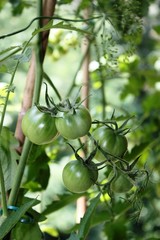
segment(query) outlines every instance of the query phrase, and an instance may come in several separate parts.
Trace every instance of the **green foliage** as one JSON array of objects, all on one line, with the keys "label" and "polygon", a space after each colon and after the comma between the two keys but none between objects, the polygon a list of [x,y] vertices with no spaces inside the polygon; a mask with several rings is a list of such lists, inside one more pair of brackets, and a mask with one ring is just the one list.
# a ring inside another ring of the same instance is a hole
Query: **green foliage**
[{"label": "green foliage", "polygon": [[21,15],[24,9],[27,8],[32,7],[34,5],[34,1],[32,2],[21,0],[9,0],[9,1],[12,5],[12,13],[14,16]]},{"label": "green foliage", "polygon": [[67,239],[69,240],[73,240],[71,239],[79,240],[86,239],[89,229],[90,229],[92,216],[99,201],[100,195],[99,193],[91,202],[90,205],[87,210],[84,217],[82,218],[78,229],[78,233],[76,234],[72,233],[70,237],[70,238]]},{"label": "green foliage", "polygon": [[65,194],[56,196],[58,197],[58,200],[53,201],[48,205],[46,207],[42,213],[45,215],[47,215],[54,212],[55,211],[56,211],[73,202],[79,198],[80,197],[85,195],[83,194],[71,194],[67,193]]},{"label": "green foliage", "polygon": [[[5,96],[1,90],[1,110],[5,111],[5,116],[9,115],[15,130],[14,116],[19,111],[20,105],[16,106],[13,99],[7,100],[6,94],[13,92],[18,100],[23,97],[22,90],[34,46],[39,50],[40,46],[35,41],[38,34],[51,29],[48,48],[43,66],[42,76],[49,84],[48,92],[52,101],[62,96],[73,97],[82,84],[81,69],[85,55],[81,50],[80,45],[88,39],[90,44],[86,52],[90,51],[89,82],[91,95],[89,99],[92,121],[91,134],[97,125],[101,125],[103,120],[110,119],[112,127],[115,122],[120,126],[131,116],[137,116],[130,120],[125,130],[129,132],[127,135],[128,149],[124,156],[118,158],[108,157],[107,153],[103,158],[108,160],[102,164],[98,165],[99,171],[98,183],[82,195],[86,197],[87,210],[79,225],[77,225],[72,215],[72,226],[68,225],[63,230],[61,216],[61,212],[64,217],[63,222],[68,222],[68,212],[65,218],[65,211],[75,210],[75,201],[83,194],[70,194],[64,187],[61,181],[62,171],[66,162],[73,158],[73,153],[69,150],[65,140],[61,135],[48,145],[40,146],[28,144],[28,149],[25,144],[26,161],[16,153],[18,142],[9,129],[11,125],[1,120],[3,127],[0,131],[0,163],[2,167],[1,182],[1,193],[0,197],[2,207],[0,221],[0,239],[11,233],[11,238],[28,240],[33,239],[38,240],[42,238],[41,230],[44,221],[52,215],[54,219],[49,222],[44,222],[48,228],[61,232],[71,233],[69,240],[93,239],[95,230],[98,235],[97,239],[107,239],[111,240],[120,239],[159,239],[159,217],[158,213],[160,192],[160,169],[158,160],[160,156],[159,135],[160,126],[159,107],[160,90],[159,79],[159,37],[160,29],[158,16],[151,14],[150,6],[158,8],[156,1],[124,0],[96,1],[81,1],[78,6],[73,6],[72,0],[57,1],[56,15],[68,17],[52,19],[43,28],[34,25],[38,20],[35,13],[36,1],[28,1],[12,0],[8,2],[4,0],[0,2],[0,9],[3,16],[3,22],[6,34],[0,37],[5,46],[0,53],[0,70],[1,82],[6,83]],[[10,203],[3,192],[3,176],[5,190],[9,196],[14,186],[14,181],[19,173],[23,160],[25,164],[25,169],[16,200],[17,211],[9,210]],[[117,173],[129,180],[133,187],[125,192],[116,193],[111,188],[113,181],[118,179]],[[27,27],[24,20],[17,33],[13,19],[21,22],[19,15],[23,16],[26,10],[31,21]],[[3,12],[8,5],[12,15],[10,20],[11,29]],[[30,194],[42,200],[36,210],[31,208],[39,202],[26,196]],[[34,222],[25,224],[19,221],[29,214]],[[76,149],[82,146],[81,140],[70,141]],[[84,22],[84,11],[88,6],[90,10],[88,20]],[[86,150],[86,144],[79,150],[83,155]],[[7,201],[7,216],[6,216],[4,200]],[[43,86],[40,99],[43,103]],[[113,173],[113,179],[109,178],[110,172]],[[53,183],[51,194],[49,186]],[[51,173],[52,165],[55,170]],[[59,168],[54,168],[56,163]],[[57,88],[61,90],[60,95]],[[114,115],[112,109],[116,110]],[[6,102],[7,109],[4,108]]]},{"label": "green foliage", "polygon": [[25,181],[23,184],[24,187],[31,190],[32,191],[39,191],[45,189],[46,189],[50,175],[50,172],[48,164],[49,159],[45,153],[46,152],[42,152],[42,154],[36,158],[37,159],[26,167],[26,172]]},{"label": "green foliage", "polygon": [[5,189],[7,190],[11,189],[12,185],[17,169],[17,162],[19,158],[18,154],[15,151],[15,147],[19,146],[17,141],[14,137],[13,135],[7,127],[3,127],[2,132],[0,138],[0,159],[4,176],[5,184]]},{"label": "green foliage", "polygon": [[108,222],[104,225],[104,231],[110,240],[122,239],[127,240],[128,238],[126,233],[126,229],[127,229],[125,225],[126,223],[126,221],[124,217],[121,217],[114,221]]},{"label": "green foliage", "polygon": [[19,222],[13,230],[12,229],[11,236],[12,238],[18,240],[22,239],[27,240],[31,239],[40,240],[42,239],[43,235],[39,227],[38,223],[26,224],[20,223]]},{"label": "green foliage", "polygon": [[2,10],[7,1],[6,0],[2,0],[0,3],[0,10]]},{"label": "green foliage", "polygon": [[13,212],[6,218],[5,219],[2,223],[0,227],[1,231],[0,232],[0,238],[1,238],[5,237],[8,232],[9,234],[9,232],[17,223],[26,212],[28,209],[37,204],[37,200],[35,199],[33,199],[27,202],[23,205],[22,205],[14,212]]}]

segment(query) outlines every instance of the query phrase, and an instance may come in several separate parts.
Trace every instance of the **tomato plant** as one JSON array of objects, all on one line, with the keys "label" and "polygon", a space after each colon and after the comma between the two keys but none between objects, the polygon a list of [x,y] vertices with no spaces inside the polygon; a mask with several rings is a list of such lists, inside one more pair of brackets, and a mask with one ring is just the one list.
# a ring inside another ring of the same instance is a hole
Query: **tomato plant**
[{"label": "tomato plant", "polygon": [[52,141],[57,134],[57,130],[55,124],[55,120],[50,114],[42,113],[42,112],[38,110],[36,106],[33,106],[28,110],[23,118],[22,123],[22,128],[23,132],[29,139],[29,140],[35,144],[40,145],[46,144]]},{"label": "tomato plant", "polygon": [[[157,161],[159,150],[159,119],[158,112],[160,105],[154,103],[159,99],[159,57],[155,51],[154,44],[157,50],[159,29],[157,24],[142,25],[144,16],[146,21],[153,19],[158,23],[158,10],[156,11],[157,19],[153,18],[153,14],[146,18],[145,13],[154,9],[157,3],[153,3],[151,9],[147,1],[94,1],[94,5],[84,1],[74,7],[70,6],[71,1],[65,1],[66,7],[60,0],[55,7],[56,1],[44,0],[36,3],[16,4],[12,0],[6,7],[6,12],[2,11],[6,1],[0,5],[5,32],[0,37],[2,41],[0,55],[1,62],[0,67],[1,76],[6,85],[0,92],[0,149],[1,153],[0,170],[0,239],[21,239],[24,235],[26,240],[48,238],[48,232],[60,239],[65,226],[65,233],[73,230],[70,236],[62,236],[68,239],[134,239],[159,238],[158,215],[152,212],[158,205],[159,190],[155,184],[159,178]],[[23,101],[21,112],[34,102],[38,108],[34,107],[27,112],[22,122],[22,130],[28,138],[24,141],[24,137],[21,131],[21,118],[15,123],[17,108],[22,91],[21,87],[24,82],[17,77],[26,75],[27,68],[28,72],[24,88]],[[66,142],[80,148],[74,151],[76,161],[69,162],[63,169],[63,181],[69,191],[81,194],[72,194],[62,189],[59,180],[59,175],[63,160],[72,156],[66,146]],[[25,22],[10,21],[8,33],[6,19],[14,19],[21,14],[24,8],[29,9],[24,16]],[[64,224],[52,213],[63,208],[69,205],[64,214]],[[127,120],[119,127],[118,123],[128,118],[132,112],[137,118],[130,123],[130,129],[124,127]],[[91,107],[94,118],[100,120],[91,121],[91,116],[87,109],[80,105],[84,102]],[[45,102],[41,95],[43,89],[42,84],[46,80],[45,106],[37,106],[41,102]],[[73,98],[76,89],[83,85],[86,90],[78,93],[70,105],[68,98]],[[149,189],[145,191],[150,175],[149,167],[155,170]],[[132,128],[138,132],[132,131],[129,140],[130,151],[127,152],[127,140],[125,136]],[[93,138],[89,131],[92,123],[99,124],[98,129],[93,132]],[[46,146],[37,146],[50,143],[59,132],[63,137]],[[9,131],[3,132],[3,127],[7,124],[10,129],[16,128],[15,134]],[[95,184],[97,185],[89,195],[83,193]],[[118,110],[117,117],[109,111],[116,106]],[[77,224],[73,219],[76,204],[77,206]],[[36,204],[41,205],[40,213],[36,212],[36,208],[32,209]],[[82,194],[86,195],[81,201],[74,202]],[[88,96],[90,92],[94,93],[88,104]],[[94,145],[88,149],[88,138]],[[148,35],[152,35],[151,42],[145,40]],[[109,171],[113,173],[111,180],[107,178]],[[91,162],[96,157],[99,162],[95,164]],[[137,221],[130,221],[130,217],[137,217]],[[85,160],[78,155],[79,149],[82,154]],[[105,11],[112,13],[109,19]],[[143,202],[145,214],[141,214]],[[23,36],[13,37],[23,32]],[[32,19],[26,18],[28,12]],[[123,197],[119,197],[118,193],[123,193]],[[59,94],[56,85],[61,90]],[[11,94],[16,97],[10,99]],[[81,220],[85,209],[86,213]],[[7,13],[11,10],[13,15]],[[35,7],[39,12],[35,13]],[[132,55],[136,49],[136,55]],[[60,59],[56,63],[52,61]],[[144,149],[146,153],[142,156]],[[37,200],[37,190],[39,196]]]},{"label": "tomato plant", "polygon": [[68,190],[75,193],[79,193],[87,191],[97,180],[98,176],[98,171],[96,165],[93,163],[85,164],[85,162],[75,160],[66,164],[66,165],[63,170],[62,175],[63,180],[64,184]]},{"label": "tomato plant", "polygon": [[[122,157],[123,155],[127,150],[127,140],[125,136],[121,134],[116,130],[113,129],[106,126],[103,126],[98,128],[93,132],[92,137],[97,141],[99,146],[107,153],[107,152],[113,155],[118,157]],[[102,151],[98,150],[95,156],[95,159],[99,161],[103,161],[107,158],[100,152]]]},{"label": "tomato plant", "polygon": [[68,111],[63,113],[63,116],[61,117],[57,117],[55,121],[58,132],[65,138],[70,139],[74,139],[79,138],[87,134],[91,126],[91,117],[89,112],[84,106],[80,105],[80,106],[76,108],[72,108]]}]

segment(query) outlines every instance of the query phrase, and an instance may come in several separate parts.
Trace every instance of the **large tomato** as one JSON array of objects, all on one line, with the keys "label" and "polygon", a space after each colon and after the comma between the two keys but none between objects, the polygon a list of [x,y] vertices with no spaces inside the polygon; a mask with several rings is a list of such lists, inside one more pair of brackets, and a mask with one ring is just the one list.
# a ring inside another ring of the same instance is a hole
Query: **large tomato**
[{"label": "large tomato", "polygon": [[46,144],[51,142],[53,140],[57,133],[57,130],[55,124],[55,118],[51,117],[49,114],[43,113],[42,112],[38,110],[36,106],[33,106],[27,111],[22,120],[22,130],[25,135],[26,136],[27,136],[29,140],[35,144],[40,145]]},{"label": "large tomato", "polygon": [[66,164],[66,165],[63,170],[62,175],[63,180],[64,184],[68,190],[74,193],[81,193],[86,191],[97,181],[98,175],[98,171],[96,165],[93,163],[87,165],[81,161],[75,160]]},{"label": "large tomato", "polygon": [[82,105],[77,108],[73,110],[72,108],[69,112],[64,112],[63,116],[61,117],[57,117],[55,121],[58,132],[65,138],[70,139],[74,139],[79,138],[87,134],[91,126],[91,117],[89,111]]},{"label": "large tomato", "polygon": [[[98,128],[93,132],[92,136],[98,143],[98,144],[104,151],[109,153],[113,155],[118,157],[122,157],[126,151],[127,149],[127,144],[128,146],[127,140],[125,136],[120,134],[115,130],[105,126],[103,126]],[[98,149],[95,158],[95,159],[99,161],[103,161],[106,159],[104,155]]]}]

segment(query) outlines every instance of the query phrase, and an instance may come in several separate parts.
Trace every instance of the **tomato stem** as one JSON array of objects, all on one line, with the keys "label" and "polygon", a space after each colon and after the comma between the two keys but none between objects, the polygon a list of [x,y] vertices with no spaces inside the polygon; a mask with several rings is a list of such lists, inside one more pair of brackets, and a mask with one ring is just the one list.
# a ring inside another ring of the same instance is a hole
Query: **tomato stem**
[{"label": "tomato stem", "polygon": [[43,73],[44,78],[48,81],[50,85],[53,89],[55,92],[57,96],[60,101],[62,100],[61,96],[57,89],[48,75],[44,72]]},{"label": "tomato stem", "polygon": [[66,143],[70,146],[74,153],[77,160],[83,163],[84,163],[84,161],[82,157],[81,158],[79,154],[78,153],[78,152],[82,147],[83,149],[84,144],[81,146],[76,150],[74,148],[69,142]]},{"label": "tomato stem", "polygon": [[29,157],[31,149],[32,143],[27,139],[26,139],[24,144],[22,153],[19,163],[17,173],[14,180],[12,188],[10,194],[8,203],[10,204],[8,205],[15,205],[17,198],[21,182],[24,171],[26,164],[27,160]]},{"label": "tomato stem", "polygon": [[[19,190],[21,182],[26,164],[27,160],[29,156],[29,153],[31,149],[32,144],[26,137],[25,142],[23,148],[21,158],[20,156],[20,161],[18,166],[18,170],[15,177],[12,188],[10,193],[9,200],[9,205],[13,205],[16,203]],[[41,33],[38,34],[38,39],[36,48],[37,64],[37,76],[36,80],[35,85],[33,100],[32,104],[36,103],[39,101],[40,91],[42,79],[42,50],[40,42],[41,38]],[[29,40],[25,45],[22,52],[23,53],[30,42],[34,37],[35,35],[33,34]],[[41,0],[41,4],[38,4],[39,8],[37,13],[41,15],[40,11],[42,11],[42,2]],[[17,66],[18,68],[19,61],[17,62]],[[16,67],[15,71],[15,73],[17,69]],[[41,22],[38,23],[41,25]]]},{"label": "tomato stem", "polygon": [[[1,134],[3,126],[4,119],[7,108],[9,98],[11,90],[9,89],[12,89],[14,79],[17,69],[19,65],[20,61],[18,60],[16,64],[12,75],[11,78],[8,88],[7,94],[5,100],[4,106],[2,111],[0,125],[0,137],[1,135]],[[2,167],[1,162],[0,160],[0,185],[2,198],[3,212],[4,215],[7,216],[7,202],[5,189],[4,176]],[[31,40],[32,40],[33,36],[27,41],[27,42],[22,50],[21,54],[23,54],[25,51],[27,47]]]},{"label": "tomato stem", "polygon": [[[0,183],[1,197],[2,203],[3,215],[6,216],[8,215],[7,206],[6,194],[5,187],[4,176],[2,167],[1,160],[0,161]],[[0,142],[0,154],[1,152],[1,140]]]}]

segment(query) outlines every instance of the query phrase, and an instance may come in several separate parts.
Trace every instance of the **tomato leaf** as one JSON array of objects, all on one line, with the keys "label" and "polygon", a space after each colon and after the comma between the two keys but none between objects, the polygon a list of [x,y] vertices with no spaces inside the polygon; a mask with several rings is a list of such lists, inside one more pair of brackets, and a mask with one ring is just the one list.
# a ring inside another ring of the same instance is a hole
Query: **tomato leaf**
[{"label": "tomato leaf", "polygon": [[156,31],[156,33],[160,35],[160,25],[157,25],[152,28]]},{"label": "tomato leaf", "polygon": [[10,57],[5,60],[1,62],[0,63],[0,72],[3,73],[7,73],[12,74],[15,68],[16,62],[15,63],[11,57]]},{"label": "tomato leaf", "polygon": [[126,232],[125,218],[122,215],[122,217],[115,220],[116,221],[107,222],[104,226],[104,231],[105,235],[109,238],[107,239],[127,239]]},{"label": "tomato leaf", "polygon": [[24,62],[29,62],[31,58],[32,53],[32,49],[31,48],[27,48],[25,52],[21,54],[14,55],[13,58],[14,60],[18,60],[18,61],[23,63]]},{"label": "tomato leaf", "polygon": [[64,22],[62,21],[54,25],[52,25],[52,21],[48,21],[50,22],[44,26],[44,27],[33,30],[35,31],[31,34],[34,36],[40,32],[41,32],[54,28],[54,29],[58,28],[68,30],[76,31],[85,34],[83,33],[88,34],[92,34],[92,33],[82,29],[76,27],[70,24],[64,24]]},{"label": "tomato leaf", "polygon": [[80,239],[77,235],[76,233],[71,233],[70,237],[66,240],[80,240]]},{"label": "tomato leaf", "polygon": [[90,205],[86,211],[85,215],[84,216],[81,220],[79,227],[78,235],[79,239],[85,239],[90,228],[91,223],[91,219],[97,205],[99,201],[100,197],[101,194],[98,194],[95,198],[91,200],[91,204]]},{"label": "tomato leaf", "polygon": [[[48,165],[49,159],[43,149],[43,152],[39,146],[37,148],[39,149],[40,153],[39,155],[34,146],[35,152],[34,154],[32,149],[31,152],[33,154],[32,162],[29,162],[28,166],[26,168],[26,173],[24,181],[24,187],[29,189],[32,191],[38,191],[46,188],[48,184],[50,174],[50,170]],[[31,158],[32,156],[32,155],[30,156]]]},{"label": "tomato leaf", "polygon": [[0,159],[3,171],[5,184],[5,189],[8,190],[11,188],[15,175],[16,170],[17,172],[17,162],[15,162],[19,159],[19,155],[16,153],[15,148],[17,145],[18,147],[18,142],[14,137],[13,135],[7,127],[3,127],[1,136],[0,137]]},{"label": "tomato leaf", "polygon": [[42,237],[42,233],[39,227],[38,223],[27,224],[19,223],[14,227],[14,228],[11,233],[11,239],[22,240],[22,239],[25,240],[31,239],[38,240],[43,239]]},{"label": "tomato leaf", "polygon": [[91,224],[91,219],[97,205],[99,201],[100,197],[101,194],[98,194],[95,198],[91,200],[91,204],[90,205],[86,211],[85,215],[84,216],[81,220],[79,227],[78,233],[77,234],[75,233],[71,233],[70,237],[66,240],[81,240],[85,239],[90,228]]},{"label": "tomato leaf", "polygon": [[0,232],[0,239],[1,239],[6,236],[9,231],[14,227],[21,218],[27,211],[28,209],[37,204],[38,200],[37,199],[33,199],[31,200],[18,208],[18,210],[13,212],[3,221],[1,226],[0,227],[1,231]]},{"label": "tomato leaf", "polygon": [[143,153],[143,151],[144,151],[148,148],[151,143],[152,142],[144,142],[140,144],[133,147],[131,151],[132,152],[127,152],[125,156],[124,155],[124,159],[129,161],[135,159]]},{"label": "tomato leaf", "polygon": [[46,209],[41,213],[45,215],[46,215],[58,210],[63,207],[73,202],[77,199],[83,195],[84,195],[84,193],[82,194],[65,194],[57,196],[61,199],[51,202],[51,204],[47,205]]},{"label": "tomato leaf", "polygon": [[[17,45],[18,46],[12,46],[1,51],[0,50],[0,55],[2,55],[6,53],[15,49],[21,49],[21,47]],[[1,58],[0,60],[1,62]]]}]

